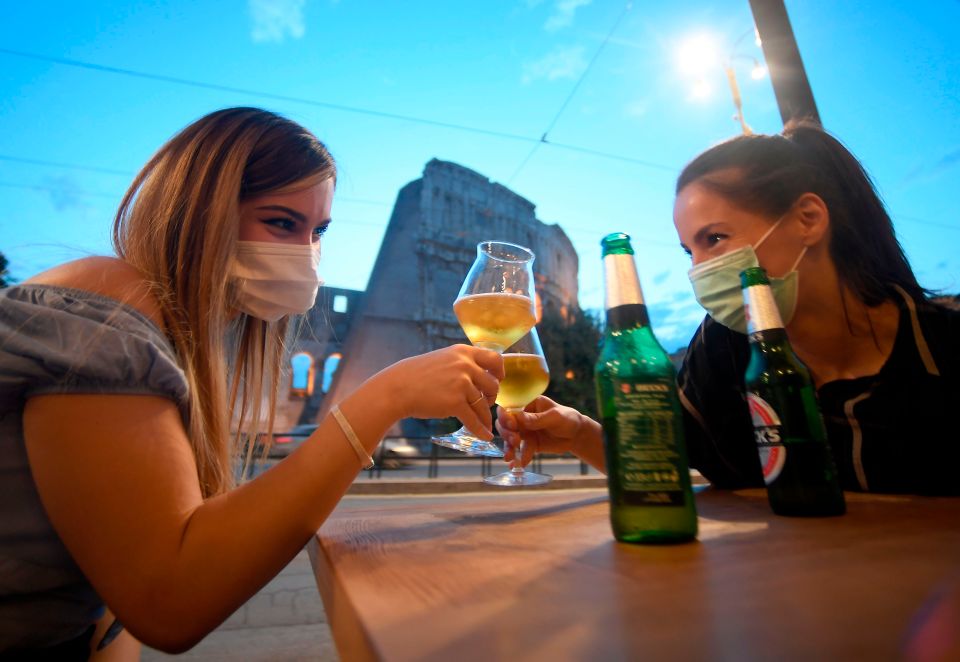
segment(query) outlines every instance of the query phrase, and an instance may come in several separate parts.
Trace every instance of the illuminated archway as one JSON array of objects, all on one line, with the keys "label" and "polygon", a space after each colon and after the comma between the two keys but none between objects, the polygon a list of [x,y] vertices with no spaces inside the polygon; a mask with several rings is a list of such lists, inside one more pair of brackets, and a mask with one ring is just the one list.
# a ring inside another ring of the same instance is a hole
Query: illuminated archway
[{"label": "illuminated archway", "polygon": [[333,377],[337,369],[342,358],[342,356],[339,352],[335,352],[327,357],[324,363],[322,379],[322,390],[324,393],[328,392],[332,382]]},{"label": "illuminated archway", "polygon": [[306,352],[298,352],[290,358],[291,378],[290,396],[296,398],[306,398],[312,395],[314,386],[315,368],[313,356]]}]

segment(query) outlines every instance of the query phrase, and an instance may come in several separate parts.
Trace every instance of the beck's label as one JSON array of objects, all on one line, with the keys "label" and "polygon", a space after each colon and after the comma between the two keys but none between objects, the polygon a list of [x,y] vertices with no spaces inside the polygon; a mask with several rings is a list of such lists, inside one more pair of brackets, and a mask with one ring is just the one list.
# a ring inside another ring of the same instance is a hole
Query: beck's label
[{"label": "beck's label", "polygon": [[785,463],[787,450],[782,441],[782,424],[774,409],[764,400],[754,393],[747,393],[747,397],[765,484],[769,485],[775,481],[782,471]]}]

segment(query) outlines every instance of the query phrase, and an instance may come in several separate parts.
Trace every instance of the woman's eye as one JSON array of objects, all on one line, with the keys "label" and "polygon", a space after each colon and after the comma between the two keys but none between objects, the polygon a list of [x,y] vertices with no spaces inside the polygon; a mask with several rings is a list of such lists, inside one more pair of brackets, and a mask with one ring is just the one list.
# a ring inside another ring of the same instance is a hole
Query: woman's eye
[{"label": "woman's eye", "polygon": [[262,223],[287,231],[291,231],[295,229],[296,225],[292,219],[286,218],[272,218],[270,219],[265,219]]},{"label": "woman's eye", "polygon": [[325,224],[314,229],[313,233],[315,238],[319,239],[321,237],[326,233],[329,227],[329,224]]},{"label": "woman's eye", "polygon": [[717,244],[721,241],[726,238],[726,235],[721,233],[712,233],[707,236],[707,242],[709,246],[713,246]]}]

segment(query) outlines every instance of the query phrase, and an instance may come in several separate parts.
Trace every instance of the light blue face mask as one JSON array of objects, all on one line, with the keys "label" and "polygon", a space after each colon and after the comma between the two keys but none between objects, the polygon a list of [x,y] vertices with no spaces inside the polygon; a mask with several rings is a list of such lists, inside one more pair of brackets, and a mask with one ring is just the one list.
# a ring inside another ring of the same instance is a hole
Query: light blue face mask
[{"label": "light blue face mask", "polygon": [[[782,216],[769,229],[754,246],[748,245],[704,262],[692,268],[688,273],[697,300],[713,319],[727,328],[743,334],[748,333],[739,273],[748,268],[760,266],[755,250],[760,246],[782,221]],[[784,325],[789,324],[795,312],[798,293],[799,273],[795,270],[807,251],[805,246],[789,271],[783,277],[769,277],[771,288]]]}]

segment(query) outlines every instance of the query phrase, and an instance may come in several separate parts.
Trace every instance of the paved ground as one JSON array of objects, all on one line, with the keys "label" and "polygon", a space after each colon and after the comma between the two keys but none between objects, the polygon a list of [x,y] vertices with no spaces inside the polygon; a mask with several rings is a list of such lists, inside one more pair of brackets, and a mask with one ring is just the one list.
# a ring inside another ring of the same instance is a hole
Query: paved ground
[{"label": "paved ground", "polygon": [[[306,551],[302,551],[284,570],[222,625],[191,650],[178,656],[172,656],[144,647],[141,659],[145,662],[158,662],[170,660],[202,660],[206,662],[301,662],[306,661],[335,662],[339,660]],[[481,481],[482,474],[499,473],[507,468],[503,461],[493,461],[485,470],[480,460],[455,458],[439,462],[438,478],[428,478],[428,463],[421,460],[399,470],[383,470],[378,478],[375,472],[361,472],[346,498],[370,499],[369,495],[414,494],[511,489],[486,486]],[[546,459],[538,469],[555,477],[550,487],[595,487],[606,484],[602,475],[593,470],[581,476],[579,461],[567,459]]]},{"label": "paved ground", "polygon": [[339,658],[334,645],[306,551],[302,551],[282,572],[222,625],[191,650],[178,656],[170,656],[152,649],[144,648],[141,658],[144,662],[157,662],[169,660],[202,660],[206,662],[243,662],[309,661],[336,662]]}]

